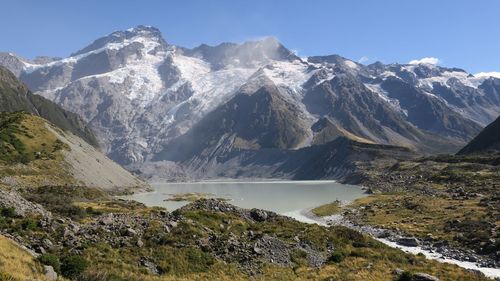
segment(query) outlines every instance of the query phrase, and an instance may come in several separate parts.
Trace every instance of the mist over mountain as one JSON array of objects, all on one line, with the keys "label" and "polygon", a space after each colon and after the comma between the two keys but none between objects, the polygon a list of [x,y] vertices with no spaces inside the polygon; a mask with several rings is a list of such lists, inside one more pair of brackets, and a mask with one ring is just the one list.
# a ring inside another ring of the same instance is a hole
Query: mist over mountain
[{"label": "mist over mountain", "polygon": [[[34,92],[81,116],[91,126],[110,158],[130,167],[153,167],[157,170],[168,169],[196,171],[199,177],[219,175],[212,168],[221,165],[236,172],[241,167],[241,155],[272,149],[286,152],[326,144],[342,137],[361,143],[403,146],[422,154],[456,152],[496,118],[500,109],[500,79],[486,76],[476,77],[459,68],[448,68],[426,63],[400,64],[377,63],[364,65],[337,55],[300,58],[273,37],[239,44],[225,43],[214,46],[204,45],[191,49],[169,44],[158,29],[148,26],[139,26],[123,31],[117,31],[98,39],[66,58],[47,58],[30,61],[9,53],[0,53],[0,63],[8,68]],[[229,166],[229,159],[240,159]]]}]

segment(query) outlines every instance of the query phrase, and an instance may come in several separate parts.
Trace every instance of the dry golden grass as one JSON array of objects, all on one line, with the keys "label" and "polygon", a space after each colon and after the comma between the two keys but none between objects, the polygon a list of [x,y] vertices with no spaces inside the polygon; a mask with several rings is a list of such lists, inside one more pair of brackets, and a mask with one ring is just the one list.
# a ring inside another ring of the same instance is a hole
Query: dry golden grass
[{"label": "dry golden grass", "polygon": [[197,200],[202,199],[208,198],[213,196],[213,194],[208,193],[192,192],[188,192],[190,193],[185,193],[173,194],[169,195],[172,197],[165,199],[165,201],[184,201],[193,202]]},{"label": "dry golden grass", "polygon": [[[0,235],[0,279],[5,278],[3,279],[9,280],[47,280],[44,275],[42,266],[27,252],[19,247],[4,236]],[[2,272],[5,276],[1,276]]]},{"label": "dry golden grass", "polygon": [[[421,237],[432,233],[432,237],[452,240],[453,233],[444,230],[446,221],[457,219],[460,220],[479,220],[485,215],[487,210],[479,205],[479,200],[468,200],[460,201],[436,197],[422,196],[414,194],[409,195],[401,194],[378,194],[356,200],[348,207],[355,208],[370,206],[370,209],[363,211],[364,215],[362,218],[363,223],[390,229],[397,228],[409,234]],[[409,209],[408,205],[413,205]]]},{"label": "dry golden grass", "polygon": [[320,217],[328,216],[336,214],[340,212],[341,210],[340,202],[336,201],[323,205],[322,205],[311,210],[312,213],[317,216]]},{"label": "dry golden grass", "polygon": [[68,149],[64,144],[58,141],[56,136],[46,128],[48,125],[44,119],[36,116],[25,114],[20,124],[21,130],[15,135],[24,145],[28,155],[37,156],[25,165],[20,163],[16,164],[12,164],[0,163],[0,178],[9,177],[11,181],[15,181],[20,185],[34,187],[49,185],[60,185],[77,184],[65,166],[61,149]]},{"label": "dry golden grass", "polygon": [[295,271],[295,277],[287,280],[330,280],[355,281],[359,280],[368,281],[379,281],[394,280],[393,270],[398,267],[411,272],[424,272],[438,277],[443,281],[461,281],[486,280],[486,278],[478,277],[471,273],[465,274],[463,269],[461,269],[457,266],[449,264],[444,264],[433,261],[422,262],[423,258],[416,258],[415,265],[407,264],[401,267],[401,264],[395,263],[380,256],[378,259],[369,259],[361,257],[348,257],[341,263],[328,265],[319,269],[315,268],[301,268]]},{"label": "dry golden grass", "polygon": [[39,152],[46,155],[53,155],[57,159],[61,160],[63,156],[59,153],[56,153],[57,150],[56,145],[57,137],[47,129],[47,121],[39,117],[31,115],[25,115],[21,122],[21,126],[23,126],[29,134],[29,136],[25,134],[21,133],[16,134],[20,141],[24,143],[26,147],[26,150],[32,154]]}]

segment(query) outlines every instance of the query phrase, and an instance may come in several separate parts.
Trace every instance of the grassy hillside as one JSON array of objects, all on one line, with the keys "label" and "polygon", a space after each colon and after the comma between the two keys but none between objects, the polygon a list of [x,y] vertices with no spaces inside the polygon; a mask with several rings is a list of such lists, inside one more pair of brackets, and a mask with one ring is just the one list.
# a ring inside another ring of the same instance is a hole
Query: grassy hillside
[{"label": "grassy hillside", "polygon": [[128,172],[81,139],[69,132],[59,129],[40,117],[22,112],[0,113],[0,185],[29,187],[77,185],[91,187],[97,187],[110,192],[125,192],[131,189],[146,188],[146,184]]},{"label": "grassy hillside", "polygon": [[26,164],[36,159],[56,159],[59,152],[64,146],[56,137],[47,130],[43,119],[28,115],[21,112],[13,113],[0,113],[0,160],[13,164],[20,162]]},{"label": "grassy hillside", "polygon": [[346,207],[350,210],[347,216],[352,220],[361,223],[397,231],[401,231],[430,243],[445,243],[498,261],[500,252],[500,200],[500,156],[479,156],[469,155],[465,156],[437,156],[411,161],[403,161],[391,166],[365,171],[365,184],[378,194],[357,200],[353,205]]},{"label": "grassy hillside", "polygon": [[43,275],[44,271],[41,265],[34,257],[7,238],[0,234],[0,281],[15,281],[36,280],[45,281],[49,280]]},{"label": "grassy hillside", "polygon": [[39,117],[20,112],[13,113],[0,113],[0,176],[4,181],[9,181],[26,186],[40,186],[48,184],[60,185],[75,184],[75,180],[70,176],[63,160],[62,149],[68,149],[66,145],[56,138],[56,136],[47,130],[46,121]]}]

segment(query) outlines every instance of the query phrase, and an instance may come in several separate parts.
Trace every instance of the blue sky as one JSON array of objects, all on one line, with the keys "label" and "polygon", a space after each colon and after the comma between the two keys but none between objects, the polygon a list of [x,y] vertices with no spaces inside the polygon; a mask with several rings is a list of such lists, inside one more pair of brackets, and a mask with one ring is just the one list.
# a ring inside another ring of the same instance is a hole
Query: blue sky
[{"label": "blue sky", "polygon": [[441,65],[459,67],[473,73],[483,71],[500,71],[500,0],[414,0],[364,0],[337,1],[333,0],[286,1],[282,0],[193,0],[161,1],[95,0],[75,1],[51,0],[45,1],[1,0],[2,6],[0,51],[11,51],[25,57],[31,58],[37,55],[66,56],[108,33],[142,24],[157,26],[162,32],[167,42],[192,48],[202,43],[213,45],[223,42],[239,42],[266,36],[275,36],[287,47],[297,51],[301,56],[314,55],[339,54],[348,58],[369,63],[379,60],[383,62],[407,62],[425,57],[437,57]]}]

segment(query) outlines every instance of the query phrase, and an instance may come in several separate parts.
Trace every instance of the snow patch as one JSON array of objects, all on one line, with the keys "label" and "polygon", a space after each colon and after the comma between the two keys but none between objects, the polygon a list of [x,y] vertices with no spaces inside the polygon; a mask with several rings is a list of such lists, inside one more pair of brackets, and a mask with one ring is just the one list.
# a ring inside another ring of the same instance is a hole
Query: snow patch
[{"label": "snow patch", "polygon": [[345,60],[344,62],[349,68],[354,69],[359,69],[359,66],[355,63],[349,60]]},{"label": "snow patch", "polygon": [[475,77],[480,78],[488,78],[492,77],[500,79],[500,72],[481,72],[474,74]]},{"label": "snow patch", "polygon": [[313,71],[307,72],[308,67],[307,65],[299,61],[290,62],[286,61],[277,61],[270,64],[263,68],[264,74],[274,82],[276,86],[282,86],[288,87],[295,90],[301,89],[302,85],[311,77],[314,72]]},{"label": "snow patch", "polygon": [[203,114],[213,109],[218,105],[230,98],[238,88],[240,88],[257,69],[255,68],[226,68],[215,71],[211,71],[210,64],[198,58],[190,57],[175,53],[173,57],[175,66],[179,68],[181,75],[181,80],[169,89],[169,91],[175,90],[175,88],[185,83],[190,83],[194,93],[189,99],[189,101],[196,101],[196,114]]},{"label": "snow patch", "polygon": [[335,76],[336,75],[332,72],[329,72],[325,78],[319,80],[315,85],[315,86],[318,85],[322,84],[324,82],[332,80]]},{"label": "snow patch", "polygon": [[121,43],[111,43],[100,49],[71,58],[71,60],[66,59],[58,62],[67,61],[64,63],[74,62],[91,53],[96,53],[105,49],[112,50],[118,50],[135,42],[141,43],[144,47],[141,50],[141,55],[133,59],[129,59],[124,67],[102,74],[87,76],[79,79],[84,79],[105,77],[109,78],[108,82],[114,84],[121,84],[128,83],[126,89],[123,94],[130,100],[135,100],[139,101],[139,105],[143,107],[149,103],[164,89],[163,82],[158,72],[158,67],[168,55],[169,51],[160,51],[153,55],[150,53],[162,44],[154,39],[137,36],[129,40],[125,40]]},{"label": "snow patch", "polygon": [[396,73],[392,71],[384,71],[380,76],[384,79],[385,79],[389,77],[397,77]]},{"label": "snow patch", "polygon": [[389,94],[379,85],[381,84],[373,84],[365,83],[364,85],[373,92],[377,94],[380,98],[392,107],[407,116],[408,116],[408,111],[401,108],[399,101],[397,99],[393,99],[388,96]]},{"label": "snow patch", "polygon": [[416,60],[411,60],[409,63],[409,64],[414,65],[423,64],[432,65],[436,65],[440,63],[440,61],[438,58],[432,57],[424,57],[424,58]]},{"label": "snow patch", "polygon": [[419,79],[419,85],[426,87],[433,90],[433,83],[438,83],[444,86],[448,86],[448,80],[452,78],[458,79],[463,85],[473,88],[477,88],[484,80],[484,77],[469,77],[468,73],[460,71],[443,71],[440,76],[431,77],[429,78]]}]

